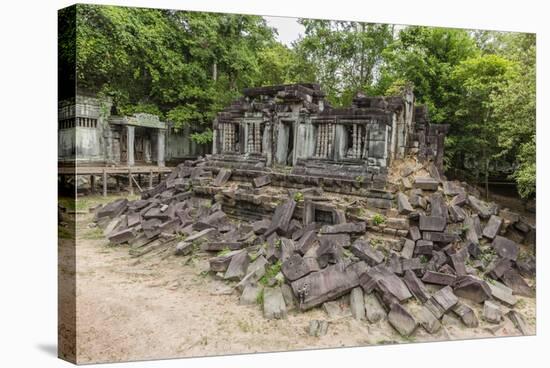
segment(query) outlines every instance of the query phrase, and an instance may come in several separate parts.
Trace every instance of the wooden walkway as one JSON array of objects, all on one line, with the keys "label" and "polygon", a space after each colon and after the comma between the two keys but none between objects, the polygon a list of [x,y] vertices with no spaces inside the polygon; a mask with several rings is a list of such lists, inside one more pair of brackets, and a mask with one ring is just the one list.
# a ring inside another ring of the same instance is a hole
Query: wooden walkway
[{"label": "wooden walkway", "polygon": [[107,184],[109,175],[121,176],[127,176],[129,184],[128,190],[132,196],[134,193],[134,185],[140,192],[144,191],[135,177],[137,174],[141,179],[141,175],[148,175],[149,182],[148,189],[153,187],[153,176],[158,174],[160,182],[162,174],[170,173],[173,169],[172,167],[162,167],[150,165],[146,166],[61,166],[58,167],[58,175],[63,176],[77,176],[81,175],[90,176],[90,187],[91,193],[95,193],[95,176],[102,176],[102,190],[103,196],[107,196]]}]

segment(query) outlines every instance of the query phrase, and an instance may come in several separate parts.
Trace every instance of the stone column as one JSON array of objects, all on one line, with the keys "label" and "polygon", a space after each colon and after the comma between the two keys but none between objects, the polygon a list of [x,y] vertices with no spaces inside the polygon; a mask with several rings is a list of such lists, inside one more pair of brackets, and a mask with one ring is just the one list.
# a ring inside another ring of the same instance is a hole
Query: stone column
[{"label": "stone column", "polygon": [[127,165],[130,166],[134,166],[135,161],[134,160],[134,139],[135,127],[133,126],[129,126],[128,124],[127,129]]},{"label": "stone column", "polygon": [[165,166],[165,130],[163,129],[158,129],[157,150],[157,164],[160,168]]}]

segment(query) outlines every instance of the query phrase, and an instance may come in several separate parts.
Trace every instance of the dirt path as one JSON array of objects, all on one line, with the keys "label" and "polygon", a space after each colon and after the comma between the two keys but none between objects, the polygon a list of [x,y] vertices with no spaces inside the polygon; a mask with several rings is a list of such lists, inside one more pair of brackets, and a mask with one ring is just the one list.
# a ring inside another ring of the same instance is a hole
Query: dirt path
[{"label": "dirt path", "polygon": [[[126,246],[112,247],[101,237],[98,229],[87,228],[92,215],[78,215],[77,256],[77,353],[79,363],[135,360],[273,351],[378,344],[396,342],[430,341],[484,337],[517,335],[518,331],[507,318],[494,334],[486,329],[490,325],[480,320],[480,328],[470,329],[457,325],[448,325],[436,335],[429,335],[421,328],[409,339],[402,339],[385,321],[375,325],[357,321],[350,317],[329,321],[328,335],[318,338],[309,336],[306,329],[312,319],[328,319],[325,313],[320,307],[302,314],[291,310],[286,320],[270,321],[263,318],[259,306],[238,306],[238,294],[223,295],[230,289],[229,285],[204,273],[208,265],[205,257],[178,257],[165,253],[134,258],[130,256]],[[520,311],[525,315],[534,332],[535,300],[522,298]]]}]

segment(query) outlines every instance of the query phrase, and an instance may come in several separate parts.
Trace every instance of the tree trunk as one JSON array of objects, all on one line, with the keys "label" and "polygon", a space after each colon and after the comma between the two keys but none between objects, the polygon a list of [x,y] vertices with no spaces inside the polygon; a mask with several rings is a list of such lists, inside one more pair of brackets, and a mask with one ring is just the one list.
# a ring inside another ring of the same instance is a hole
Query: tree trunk
[{"label": "tree trunk", "polygon": [[212,77],[213,81],[217,81],[217,63],[215,60],[212,66]]},{"label": "tree trunk", "polygon": [[485,185],[486,201],[489,201],[489,159],[486,159],[485,164]]}]

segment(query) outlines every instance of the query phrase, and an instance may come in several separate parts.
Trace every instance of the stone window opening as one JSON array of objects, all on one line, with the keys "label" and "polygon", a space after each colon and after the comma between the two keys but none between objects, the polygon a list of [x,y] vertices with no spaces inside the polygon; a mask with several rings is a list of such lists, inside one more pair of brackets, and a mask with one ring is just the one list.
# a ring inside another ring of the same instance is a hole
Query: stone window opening
[{"label": "stone window opening", "polygon": [[335,133],[334,124],[329,123],[327,124],[318,124],[317,129],[315,151],[315,157],[320,158],[329,158],[329,156],[332,156],[333,149],[334,135]]},{"label": "stone window opening", "polygon": [[262,154],[262,140],[264,128],[261,123],[248,123],[247,151],[249,153],[258,154]]},{"label": "stone window opening", "polygon": [[366,156],[364,152],[366,149],[366,138],[367,130],[364,126],[357,124],[351,124],[346,126],[347,143],[346,150],[346,158],[353,159],[360,159]]},{"label": "stone window opening", "polygon": [[224,152],[231,152],[236,153],[240,152],[239,146],[240,142],[239,138],[240,138],[240,128],[238,124],[234,123],[222,123],[223,137],[223,145],[222,147]]}]

